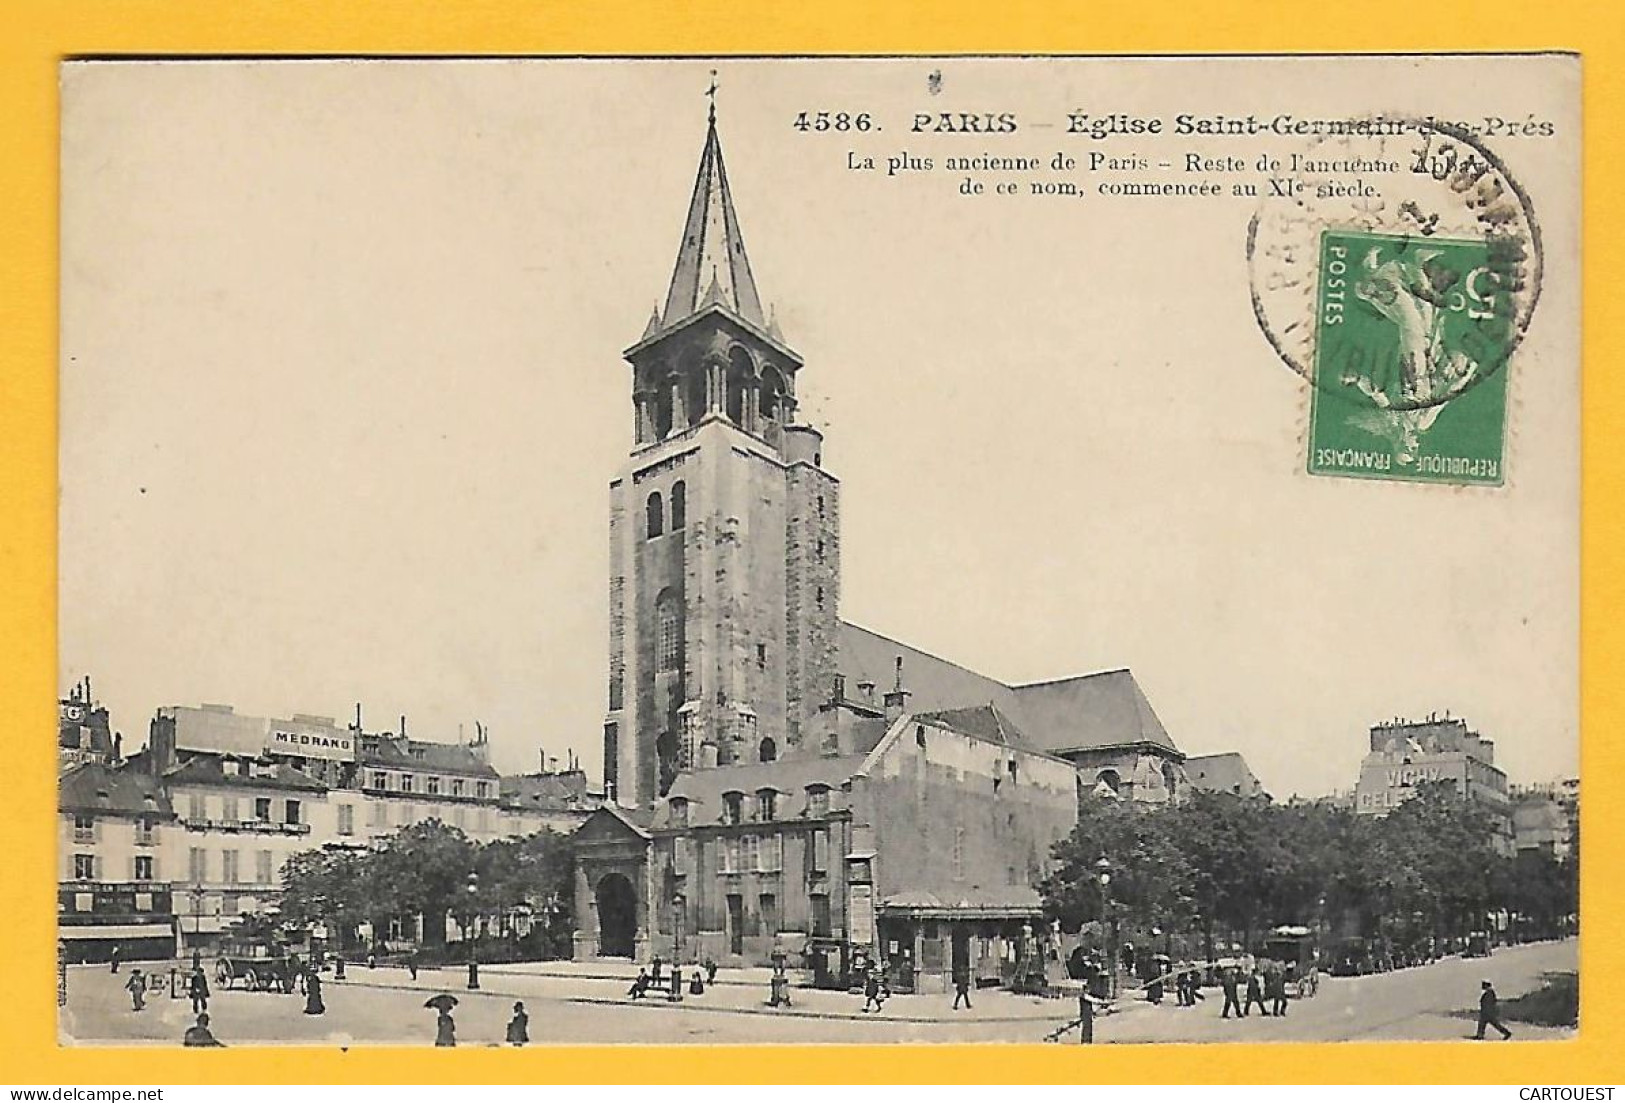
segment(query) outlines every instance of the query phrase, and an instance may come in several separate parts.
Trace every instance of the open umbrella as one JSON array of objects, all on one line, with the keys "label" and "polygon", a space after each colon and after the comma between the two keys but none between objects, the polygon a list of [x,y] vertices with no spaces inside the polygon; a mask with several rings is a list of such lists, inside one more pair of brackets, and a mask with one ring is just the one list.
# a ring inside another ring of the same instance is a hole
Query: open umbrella
[{"label": "open umbrella", "polygon": [[459,1003],[458,999],[450,994],[442,993],[425,1000],[424,1007],[448,1012]]}]

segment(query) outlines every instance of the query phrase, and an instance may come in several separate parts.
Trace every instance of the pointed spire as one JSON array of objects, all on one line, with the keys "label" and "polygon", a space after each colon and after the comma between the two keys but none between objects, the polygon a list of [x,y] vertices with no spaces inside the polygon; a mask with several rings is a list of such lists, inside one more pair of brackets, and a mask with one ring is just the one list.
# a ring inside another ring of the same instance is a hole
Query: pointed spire
[{"label": "pointed spire", "polygon": [[650,319],[643,334],[643,339],[645,340],[660,332],[662,326],[660,312],[658,302],[652,309],[652,311]]},{"label": "pointed spire", "polygon": [[[716,124],[715,101],[715,74],[706,94],[711,99],[707,133],[672,281],[662,314],[665,325],[677,323],[716,301],[756,325],[765,325],[762,307],[746,253],[728,183]],[[701,284],[709,276],[709,285]]]},{"label": "pointed spire", "polygon": [[782,344],[784,341],[784,336],[777,322],[776,315],[776,304],[770,308],[767,325],[767,331],[769,336]]}]

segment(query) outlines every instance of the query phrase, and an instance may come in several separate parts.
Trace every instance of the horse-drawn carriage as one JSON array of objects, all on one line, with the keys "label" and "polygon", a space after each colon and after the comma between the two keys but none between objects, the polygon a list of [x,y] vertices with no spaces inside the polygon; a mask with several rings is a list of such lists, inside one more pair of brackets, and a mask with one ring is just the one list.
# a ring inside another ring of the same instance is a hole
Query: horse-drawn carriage
[{"label": "horse-drawn carriage", "polygon": [[250,991],[294,992],[305,966],[296,947],[288,939],[272,936],[257,938],[248,937],[232,939],[222,944],[216,957],[213,970],[216,987],[220,989],[239,988]]},{"label": "horse-drawn carriage", "polygon": [[1260,956],[1280,963],[1287,969],[1288,992],[1299,998],[1313,997],[1318,991],[1319,979],[1319,957],[1314,938],[1309,928],[1301,926],[1282,926],[1274,928],[1263,944]]}]

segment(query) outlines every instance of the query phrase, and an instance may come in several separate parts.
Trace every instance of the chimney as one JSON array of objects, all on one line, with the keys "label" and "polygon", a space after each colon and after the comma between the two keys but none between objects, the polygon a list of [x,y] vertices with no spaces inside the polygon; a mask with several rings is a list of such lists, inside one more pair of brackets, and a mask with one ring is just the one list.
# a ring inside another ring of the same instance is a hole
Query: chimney
[{"label": "chimney", "polygon": [[113,765],[122,762],[122,732],[115,732],[113,739],[112,753]]},{"label": "chimney", "polygon": [[858,688],[861,700],[872,704],[875,700],[874,693],[876,686],[872,680],[866,679],[858,683]]},{"label": "chimney", "polygon": [[903,656],[897,655],[895,662],[895,688],[883,697],[887,721],[893,721],[906,712],[910,693],[903,685]]},{"label": "chimney", "polygon": [[360,733],[362,729],[362,704],[358,701],[355,706],[355,718],[353,728],[355,732]]},{"label": "chimney", "polygon": [[846,686],[845,674],[838,673],[834,675],[831,702],[837,704],[845,700]]},{"label": "chimney", "polygon": [[400,716],[399,736],[403,739],[407,738],[407,719],[405,713]]}]

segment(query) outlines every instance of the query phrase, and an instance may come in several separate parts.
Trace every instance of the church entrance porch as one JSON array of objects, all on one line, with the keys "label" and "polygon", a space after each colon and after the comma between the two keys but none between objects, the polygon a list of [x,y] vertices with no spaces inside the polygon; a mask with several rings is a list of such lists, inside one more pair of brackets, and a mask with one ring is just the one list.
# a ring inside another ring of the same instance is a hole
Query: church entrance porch
[{"label": "church entrance porch", "polygon": [[575,853],[576,903],[574,957],[577,961],[601,957],[647,960],[653,921],[650,910],[653,893],[648,881],[650,836],[630,811],[606,806],[594,811],[572,835]]},{"label": "church entrance porch", "polygon": [[623,874],[609,873],[599,881],[596,891],[596,906],[599,928],[598,934],[599,956],[632,958],[635,954],[637,929],[636,895],[629,880]]}]

